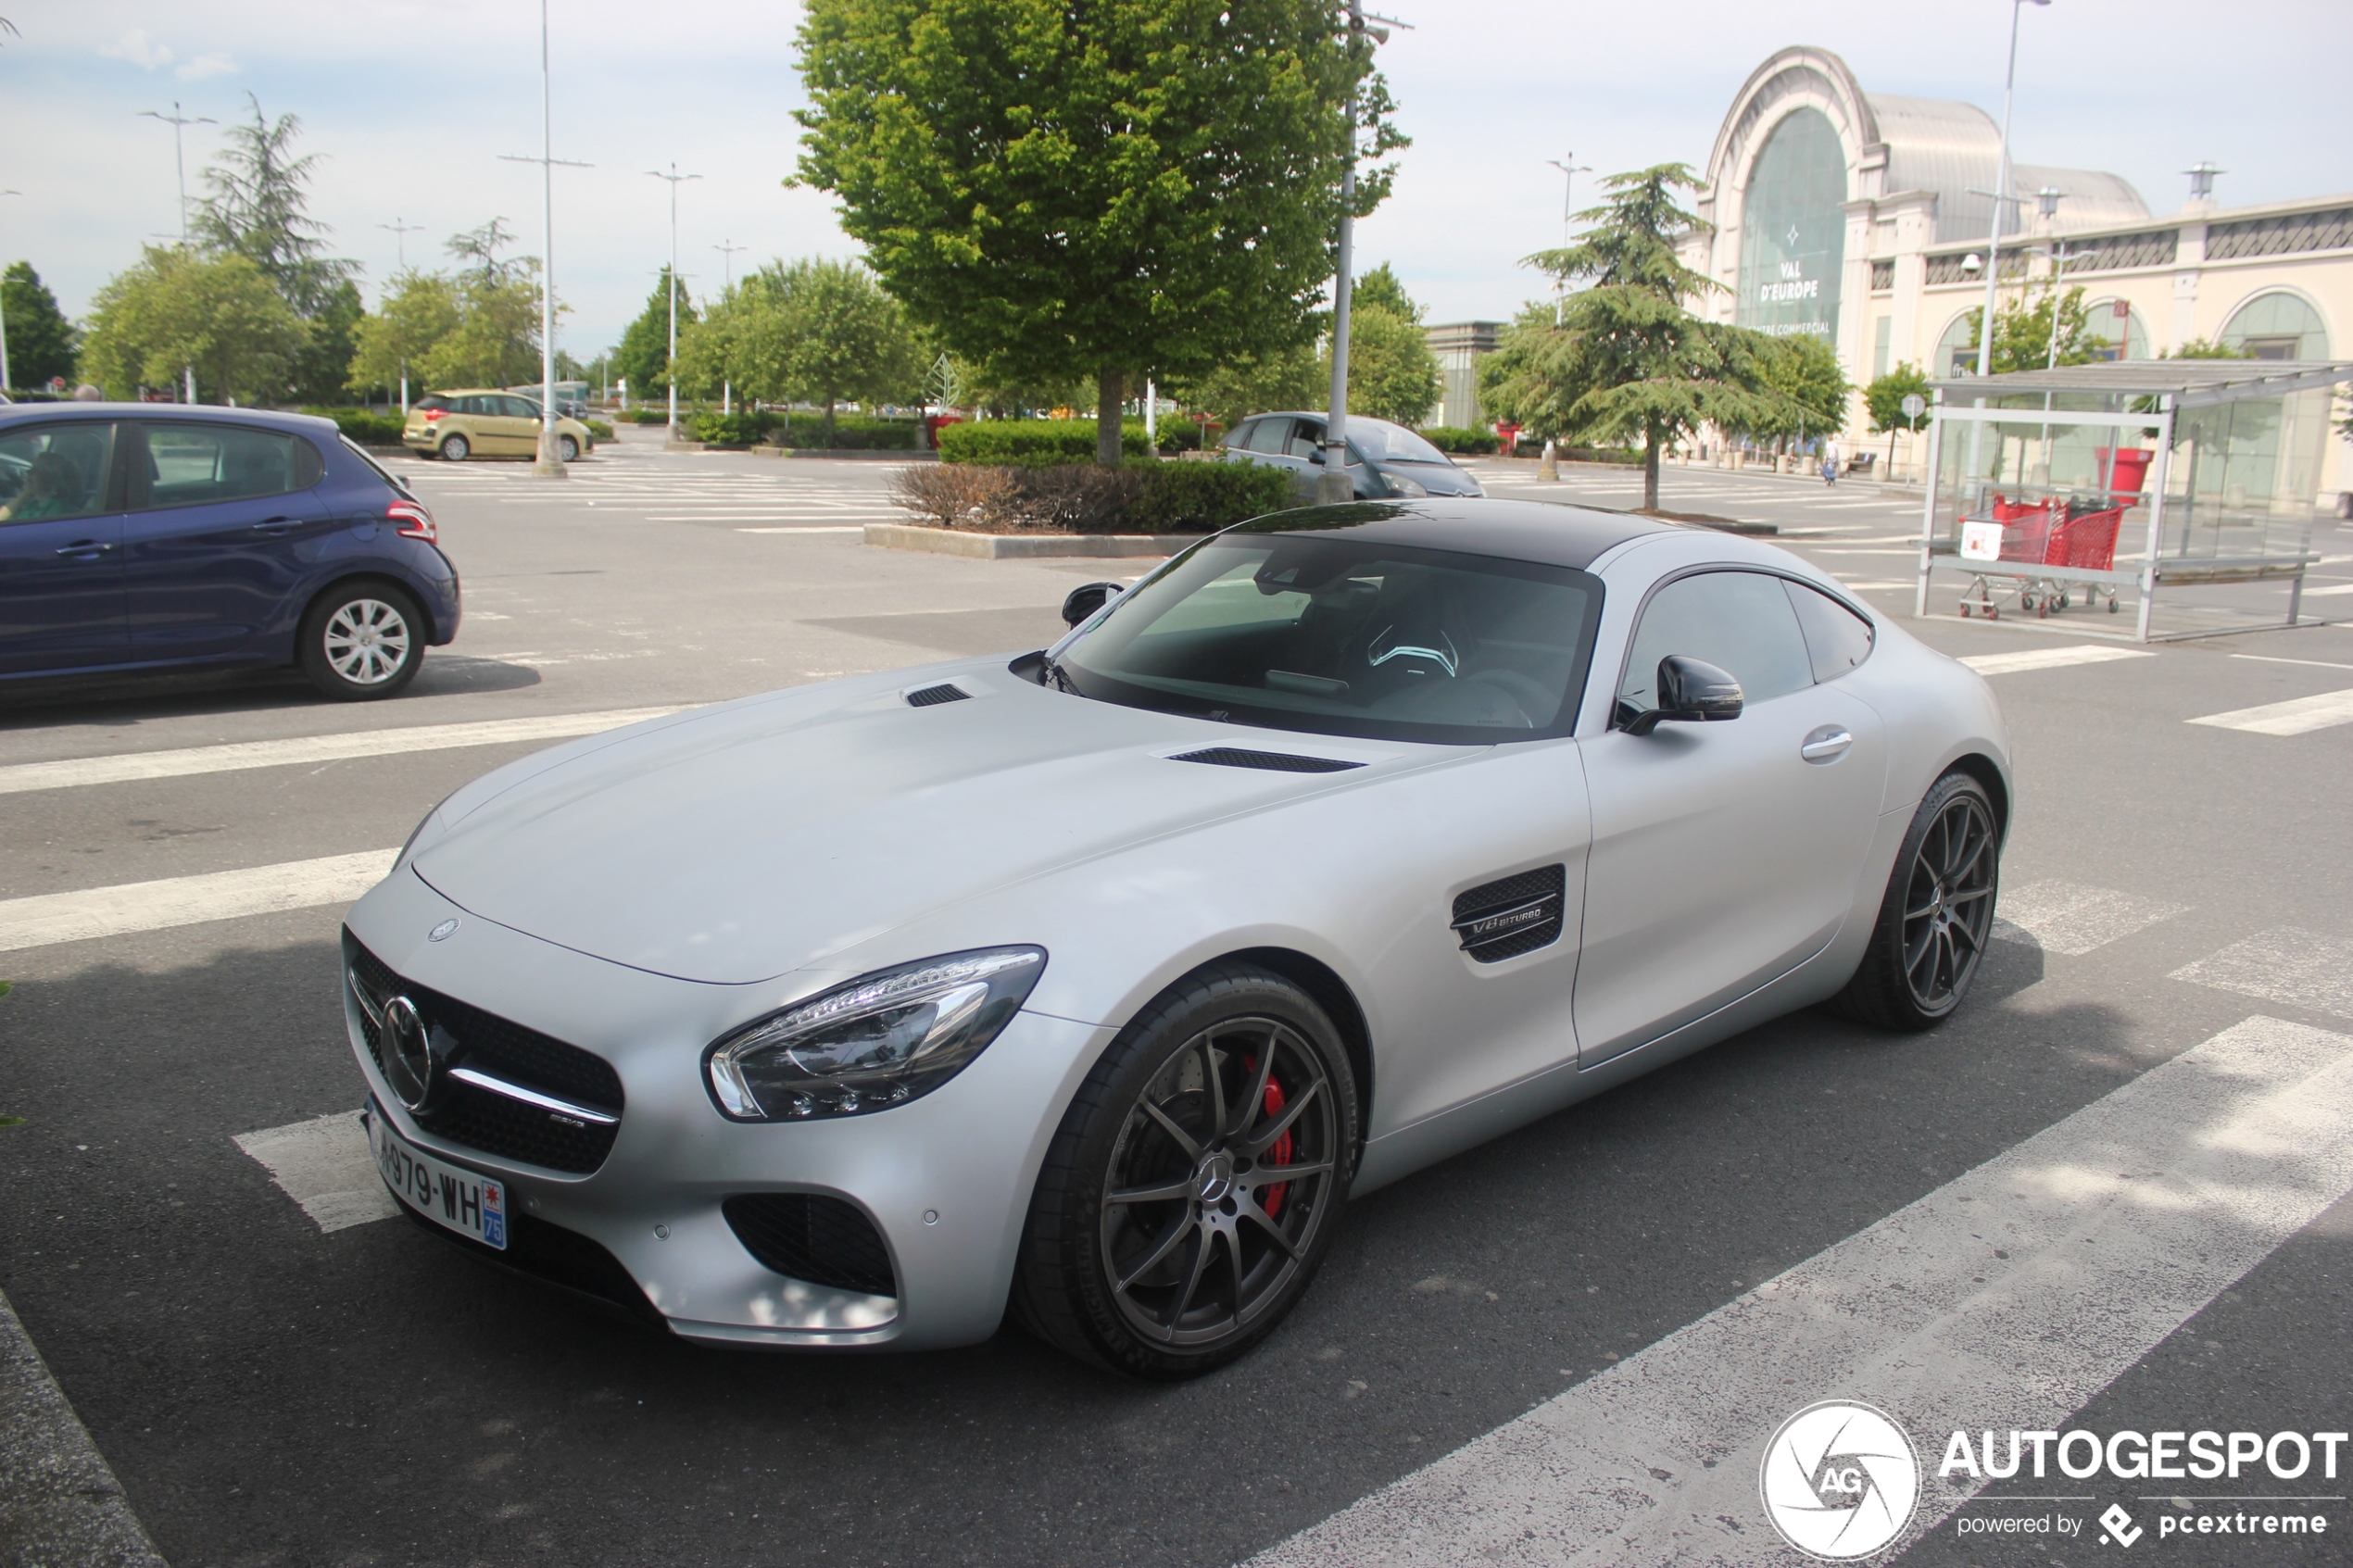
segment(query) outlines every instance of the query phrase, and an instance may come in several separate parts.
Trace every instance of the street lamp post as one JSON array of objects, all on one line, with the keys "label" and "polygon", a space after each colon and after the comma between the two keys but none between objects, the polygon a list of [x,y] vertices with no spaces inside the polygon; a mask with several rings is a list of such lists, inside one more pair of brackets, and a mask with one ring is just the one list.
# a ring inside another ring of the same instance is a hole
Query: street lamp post
[{"label": "street lamp post", "polygon": [[[1345,502],[1353,498],[1354,489],[1347,472],[1346,418],[1352,292],[1353,212],[1355,186],[1355,89],[1352,82],[1346,117],[1347,161],[1343,169],[1334,293],[1331,375],[1323,470],[1318,480],[1317,497],[1322,502]],[[1386,42],[1389,32],[1381,26],[1369,27],[1360,0],[1347,0],[1346,31],[1352,56],[1366,36],[1375,44]],[[1410,25],[1377,16],[1370,19],[1394,26]]]},{"label": "street lamp post", "polygon": [[[1576,166],[1573,151],[1563,159],[1546,160],[1554,167],[1562,170],[1565,176],[1562,249],[1565,253],[1569,247],[1573,208],[1573,177],[1576,172],[1591,172],[1591,166]],[[1537,473],[1539,481],[1558,481],[1558,447],[1555,438],[1547,436]],[[1566,274],[1555,276],[1555,323],[1558,328],[1565,324],[1566,296]]]},{"label": "street lamp post", "polygon": [[[732,289],[732,255],[751,247],[734,245],[731,235],[725,242],[712,246],[723,254],[723,296]],[[731,376],[723,376],[723,414],[732,414],[732,386]]]},{"label": "street lamp post", "polygon": [[666,441],[674,444],[679,440],[676,388],[678,244],[677,233],[677,195],[679,184],[702,178],[699,174],[680,175],[673,161],[668,173],[648,169],[648,175],[666,181],[670,187],[671,219],[671,261],[668,272],[669,329],[668,345],[668,370],[669,391]]},{"label": "street lamp post", "polygon": [[[411,232],[420,232],[424,226],[406,224],[404,216],[396,215],[393,224],[379,224],[378,228],[396,233],[396,259],[399,271],[405,274],[405,233]],[[400,376],[400,407],[404,419],[409,412],[409,392],[405,353],[401,358]]]},{"label": "street lamp post", "polygon": [[[13,383],[8,362],[5,326],[5,304],[4,295],[0,295],[0,392],[4,392]],[[0,195],[10,196],[21,195],[20,192],[13,190],[0,190]]]},{"label": "street lamp post", "polygon": [[[183,251],[188,244],[188,202],[185,185],[183,135],[184,125],[195,123],[219,123],[209,117],[184,117],[179,101],[174,100],[172,115],[166,116],[157,111],[139,111],[140,117],[152,118],[172,125],[175,132],[175,165],[178,186],[180,222],[180,242]],[[183,366],[185,401],[192,406],[196,401],[192,365]]]},{"label": "street lamp post", "polygon": [[2011,194],[2011,156],[2010,134],[2020,15],[2027,3],[2046,7],[2052,0],[2013,0],[2013,22],[2009,44],[1998,172],[1994,189],[1991,240],[1986,261],[1986,295],[1982,319],[1977,373],[1981,378],[1991,373],[1991,349],[2000,267],[1999,253],[2006,206],[2015,201]]},{"label": "street lamp post", "polygon": [[500,155],[503,161],[536,163],[543,169],[542,345],[543,369],[541,425],[534,470],[536,477],[559,479],[567,477],[559,449],[556,424],[558,417],[554,397],[554,276],[552,257],[552,169],[558,165],[585,168],[592,166],[576,160],[560,160],[552,157],[548,16],[547,0],[542,0],[542,94],[543,151],[537,157]]}]

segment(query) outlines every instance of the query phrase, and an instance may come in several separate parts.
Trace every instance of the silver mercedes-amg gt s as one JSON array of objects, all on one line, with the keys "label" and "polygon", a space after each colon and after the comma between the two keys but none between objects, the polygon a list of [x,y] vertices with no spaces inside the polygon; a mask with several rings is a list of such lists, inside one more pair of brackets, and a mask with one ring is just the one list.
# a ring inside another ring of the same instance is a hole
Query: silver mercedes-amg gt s
[{"label": "silver mercedes-amg gt s", "polygon": [[1894,1030],[1931,1027],[1962,1002],[1987,939],[2011,794],[2007,729],[1987,686],[1779,548],[1722,533],[1573,507],[1436,498],[1307,508],[1264,518],[1185,550],[1129,590],[1081,588],[1055,646],[774,692],[572,743],[488,774],[443,801],[347,920],[344,997],[380,1167],[412,1219],[479,1255],[606,1301],[690,1340],[739,1346],[934,1348],[988,1337],[1007,1312],[1076,1356],[1147,1376],[1198,1374],[1264,1338],[1307,1288],[1350,1198],[1776,1015],[1823,1001]]}]

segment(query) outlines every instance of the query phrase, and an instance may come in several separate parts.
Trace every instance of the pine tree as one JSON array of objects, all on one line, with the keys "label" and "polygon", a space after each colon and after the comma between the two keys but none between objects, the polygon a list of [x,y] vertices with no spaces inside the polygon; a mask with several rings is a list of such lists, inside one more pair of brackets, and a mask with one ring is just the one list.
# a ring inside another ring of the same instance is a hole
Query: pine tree
[{"label": "pine tree", "polygon": [[9,263],[0,277],[0,326],[5,326],[9,383],[15,387],[41,388],[53,379],[74,380],[80,352],[80,333],[62,313],[55,297],[27,261]]}]

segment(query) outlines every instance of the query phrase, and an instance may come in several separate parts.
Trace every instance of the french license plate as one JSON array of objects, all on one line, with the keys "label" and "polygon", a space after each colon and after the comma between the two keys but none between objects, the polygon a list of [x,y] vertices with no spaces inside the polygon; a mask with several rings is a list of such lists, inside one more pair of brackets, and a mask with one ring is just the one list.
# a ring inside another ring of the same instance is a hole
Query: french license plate
[{"label": "french license plate", "polygon": [[368,1117],[369,1135],[372,1151],[385,1184],[402,1202],[436,1223],[499,1250],[508,1246],[506,1195],[503,1183],[449,1164],[409,1144],[388,1126],[381,1111]]}]

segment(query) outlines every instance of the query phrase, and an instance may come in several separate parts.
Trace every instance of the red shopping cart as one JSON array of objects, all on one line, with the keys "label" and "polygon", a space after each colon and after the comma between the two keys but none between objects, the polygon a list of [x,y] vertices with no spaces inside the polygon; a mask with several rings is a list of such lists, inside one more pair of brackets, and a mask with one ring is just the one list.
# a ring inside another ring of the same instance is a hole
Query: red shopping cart
[{"label": "red shopping cart", "polygon": [[[1972,534],[1989,521],[2001,527],[1995,561],[2025,566],[2045,564],[2054,528],[2054,505],[2052,501],[2013,502],[1996,494],[1993,498],[1991,519],[1964,519],[1964,558],[1984,559],[1971,551]],[[1998,619],[2003,600],[2015,600],[2020,610],[2032,610],[2046,601],[2036,592],[2041,585],[2032,571],[2002,571],[1998,566],[1991,570],[1975,570],[1958,605],[1959,612],[1965,619],[1974,611],[1987,619]]]},{"label": "red shopping cart", "polygon": [[[2087,608],[2105,600],[2110,613],[2117,611],[2117,595],[2112,584],[2062,581],[2033,572],[2034,565],[2110,571],[2123,509],[2097,502],[2047,500],[2015,504],[1996,495],[1991,520],[1965,520],[1965,527],[1992,521],[2002,527],[1995,566],[1974,571],[1958,610],[1965,619],[1974,611],[1987,619],[1998,619],[2002,602],[2014,599],[2019,609],[2044,616],[2070,607],[2074,591],[2081,588]],[[2000,568],[2015,562],[2013,571]]]}]

